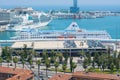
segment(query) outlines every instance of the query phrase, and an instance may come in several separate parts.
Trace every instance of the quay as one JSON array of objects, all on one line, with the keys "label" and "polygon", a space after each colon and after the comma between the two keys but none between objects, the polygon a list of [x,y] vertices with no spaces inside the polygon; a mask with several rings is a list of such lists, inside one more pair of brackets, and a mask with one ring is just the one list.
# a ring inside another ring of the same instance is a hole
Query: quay
[{"label": "quay", "polygon": [[66,39],[63,38],[61,39],[32,39],[18,40],[0,40],[0,43],[8,43],[21,42],[28,42],[32,41],[30,42],[41,41],[58,41],[71,40],[76,40],[74,41],[81,40],[96,40],[110,42],[120,42],[120,39],[97,39],[93,38],[95,39],[89,38],[64,38]]}]

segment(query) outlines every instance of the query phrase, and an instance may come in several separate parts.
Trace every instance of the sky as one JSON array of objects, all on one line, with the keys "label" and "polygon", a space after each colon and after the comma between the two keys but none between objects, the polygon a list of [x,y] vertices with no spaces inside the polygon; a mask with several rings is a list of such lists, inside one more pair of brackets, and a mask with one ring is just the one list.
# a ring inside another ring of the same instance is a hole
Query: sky
[{"label": "sky", "polygon": [[[71,6],[72,4],[72,0],[0,0],[0,6]],[[100,6],[104,5],[108,5],[109,7],[109,5],[116,6],[120,5],[120,0],[78,0],[78,6],[85,5],[94,5],[92,6],[96,5],[100,5]]]}]

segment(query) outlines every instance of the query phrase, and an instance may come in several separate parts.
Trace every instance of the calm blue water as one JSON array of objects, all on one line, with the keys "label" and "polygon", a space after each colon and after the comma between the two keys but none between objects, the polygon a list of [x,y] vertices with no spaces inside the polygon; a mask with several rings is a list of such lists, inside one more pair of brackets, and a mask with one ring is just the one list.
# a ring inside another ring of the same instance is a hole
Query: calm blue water
[{"label": "calm blue water", "polygon": [[[111,16],[109,17],[102,18],[92,19],[86,19],[74,20],[78,23],[80,28],[88,30],[106,30],[112,37],[113,38],[120,38],[120,16]],[[51,30],[55,29],[58,30],[62,30],[69,26],[69,24],[73,21],[75,21],[72,19],[56,19],[54,20],[47,26],[40,28],[41,29]],[[120,6],[83,6],[79,5],[81,11],[95,11],[93,10],[102,11],[106,11],[104,10],[111,11],[115,11],[120,12]],[[53,10],[68,9],[70,9],[68,8],[72,5],[68,5],[66,6],[21,6],[24,7],[31,7],[36,10],[44,11]],[[11,39],[9,38],[16,35],[16,33],[14,32],[0,32],[0,40],[9,39]],[[21,7],[19,6],[0,6],[0,8],[4,8],[9,9],[17,7]]]},{"label": "calm blue water", "polygon": [[[106,30],[112,37],[113,38],[119,38],[120,40],[120,16],[111,16],[103,18],[91,19],[79,19],[75,20],[76,21],[81,29],[92,30]],[[72,19],[57,19],[53,20],[50,24],[49,22],[49,25],[41,28],[39,29],[46,30],[63,30],[68,27],[71,22],[74,21],[74,20]],[[9,38],[17,34],[16,32],[0,32],[0,39],[11,39]]]}]

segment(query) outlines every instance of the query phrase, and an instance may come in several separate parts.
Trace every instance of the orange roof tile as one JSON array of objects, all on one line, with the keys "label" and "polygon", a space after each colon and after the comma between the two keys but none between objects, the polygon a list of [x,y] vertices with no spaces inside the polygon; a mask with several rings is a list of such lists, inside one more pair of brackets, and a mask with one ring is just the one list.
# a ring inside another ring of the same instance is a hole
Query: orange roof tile
[{"label": "orange roof tile", "polygon": [[101,79],[109,79],[120,80],[120,77],[116,76],[118,75],[108,74],[96,73],[88,72],[89,73],[84,72],[77,72],[73,73],[73,76],[76,77],[81,77],[82,79],[82,77],[86,78],[90,78]]},{"label": "orange roof tile", "polygon": [[51,78],[48,80],[67,80],[71,79],[72,76],[68,74],[59,74],[55,75]]},{"label": "orange roof tile", "polygon": [[12,74],[16,75],[10,78],[5,80],[18,80],[18,78],[19,76],[19,79],[24,80],[28,79],[32,77],[33,77],[32,71],[29,70],[16,68],[15,70],[15,68],[11,68],[5,67],[0,66],[0,73]]},{"label": "orange roof tile", "polygon": [[74,72],[76,73],[68,74],[59,74],[55,75],[51,78],[48,80],[70,80],[72,77],[77,78],[82,78],[95,79],[108,80],[120,80],[120,76],[115,75],[111,74],[106,74],[96,73],[88,72],[90,73],[80,72]]}]

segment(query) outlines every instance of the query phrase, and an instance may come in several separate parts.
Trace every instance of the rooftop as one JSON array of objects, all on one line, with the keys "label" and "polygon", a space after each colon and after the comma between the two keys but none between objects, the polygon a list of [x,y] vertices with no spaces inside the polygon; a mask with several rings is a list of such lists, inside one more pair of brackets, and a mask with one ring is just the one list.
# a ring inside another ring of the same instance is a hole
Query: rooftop
[{"label": "rooftop", "polygon": [[94,79],[101,80],[120,80],[120,76],[115,75],[111,74],[107,74],[97,73],[87,72],[89,73],[83,72],[76,72],[72,74],[58,74],[49,79],[50,80],[73,80],[71,79],[75,78],[75,80],[84,79],[90,80]]},{"label": "rooftop", "polygon": [[72,78],[72,76],[68,74],[59,74],[55,75],[51,78],[48,80],[68,80]]},{"label": "rooftop", "polygon": [[2,74],[11,75],[9,74],[14,75],[9,78],[5,79],[6,80],[18,80],[18,78],[21,80],[26,80],[30,78],[34,78],[33,77],[32,71],[29,70],[16,68],[15,70],[15,68],[11,68],[5,67],[0,66],[0,74]]},{"label": "rooftop", "polygon": [[24,44],[28,45],[27,46],[27,48],[42,49],[70,49],[68,48],[75,49],[81,49],[85,48],[83,49],[90,48],[91,49],[92,48],[96,49],[94,48],[99,49],[104,49],[105,48],[103,44],[99,41],[90,40],[92,41],[88,40],[89,41],[78,40],[80,41],[69,40],[59,40],[61,41],[57,40],[59,41],[55,40],[57,41],[44,41],[30,42],[15,42],[12,46],[12,48],[24,48]]},{"label": "rooftop", "polygon": [[87,72],[89,73],[83,72],[75,72],[75,74],[74,72],[72,76],[77,77],[81,78],[79,77],[81,77],[95,79],[100,79],[105,80],[103,79],[108,80],[120,80],[120,77],[116,76],[118,75],[108,74],[99,73]]},{"label": "rooftop", "polygon": [[88,46],[86,42],[80,41],[76,41],[70,40],[72,41],[45,41],[31,42],[15,42],[12,46],[12,48],[23,48],[25,43],[27,46],[27,48],[42,49],[63,49],[72,48],[70,49],[75,48],[73,49],[82,48],[88,48]]}]

